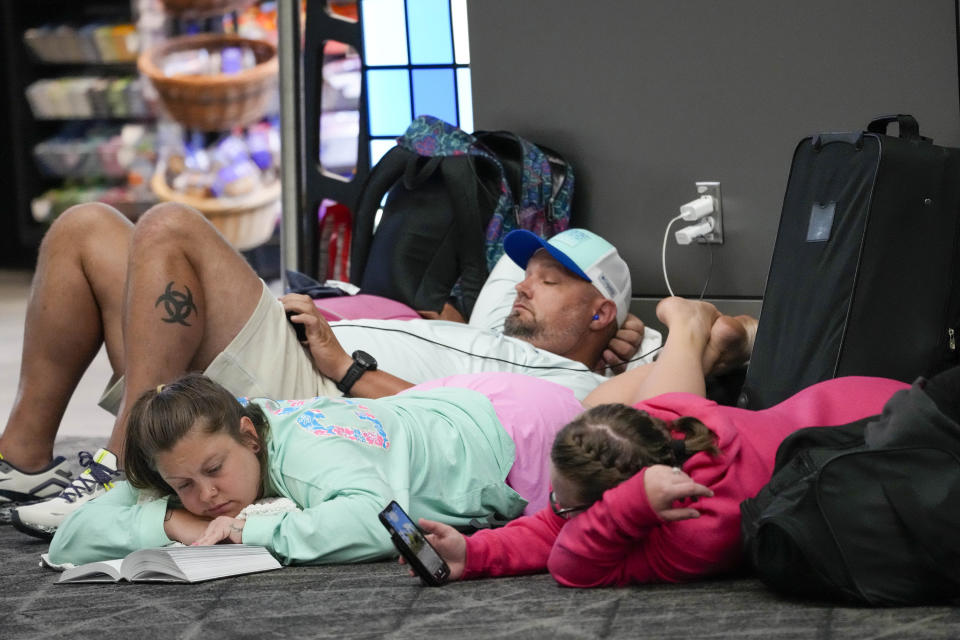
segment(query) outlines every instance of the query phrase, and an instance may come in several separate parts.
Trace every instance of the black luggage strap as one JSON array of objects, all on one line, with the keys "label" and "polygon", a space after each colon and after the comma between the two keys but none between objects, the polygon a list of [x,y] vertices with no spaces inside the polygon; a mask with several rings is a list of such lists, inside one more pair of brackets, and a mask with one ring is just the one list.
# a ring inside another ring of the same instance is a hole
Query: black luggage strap
[{"label": "black luggage strap", "polygon": [[521,196],[523,175],[523,157],[522,144],[516,134],[506,131],[475,131],[474,135],[482,147],[499,159],[504,171],[504,177],[510,189],[514,206]]},{"label": "black luggage strap", "polygon": [[555,202],[566,181],[566,173],[569,163],[558,153],[552,149],[543,145],[537,144],[546,157],[551,169],[551,195],[549,200],[545,206],[545,215],[548,220],[555,220],[554,211]]},{"label": "black luggage strap", "polygon": [[402,147],[396,145],[387,152],[370,172],[365,180],[354,214],[353,230],[350,253],[350,282],[361,283],[373,241],[375,217],[384,196],[399,178],[403,176],[410,158],[417,155]]},{"label": "black luggage strap", "polygon": [[459,281],[463,298],[463,307],[460,311],[466,319],[472,314],[473,307],[488,275],[485,252],[485,232],[488,222],[479,206],[478,184],[474,177],[474,169],[471,164],[471,158],[467,158],[465,162],[448,162],[441,165],[441,172],[454,206],[454,210],[457,245],[457,256],[461,272]]},{"label": "black luggage strap", "polygon": [[411,156],[407,162],[403,176],[403,184],[406,189],[410,190],[414,190],[422,186],[424,182],[432,176],[440,165],[442,157],[438,156],[433,157],[417,156]]}]

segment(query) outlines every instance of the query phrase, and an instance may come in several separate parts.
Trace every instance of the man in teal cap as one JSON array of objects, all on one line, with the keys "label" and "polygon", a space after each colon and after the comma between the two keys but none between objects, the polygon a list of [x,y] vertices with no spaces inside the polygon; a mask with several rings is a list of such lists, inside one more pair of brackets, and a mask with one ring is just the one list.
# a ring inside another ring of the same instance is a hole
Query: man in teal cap
[{"label": "man in teal cap", "polygon": [[613,245],[590,231],[579,229],[568,229],[546,240],[526,230],[517,230],[507,235],[504,241],[504,251],[517,266],[525,270],[525,277],[516,287],[516,298],[502,328],[505,335],[525,340],[545,350],[583,363],[596,362],[598,357],[627,317],[632,293],[629,268]]}]

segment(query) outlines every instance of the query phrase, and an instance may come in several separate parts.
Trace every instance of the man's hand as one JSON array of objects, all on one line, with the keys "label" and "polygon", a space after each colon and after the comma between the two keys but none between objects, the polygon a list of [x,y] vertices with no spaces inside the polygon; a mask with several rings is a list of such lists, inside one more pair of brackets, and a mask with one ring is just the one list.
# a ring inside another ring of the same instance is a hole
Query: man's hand
[{"label": "man's hand", "polygon": [[302,294],[288,294],[281,297],[280,301],[288,314],[292,313],[290,321],[304,326],[306,335],[306,343],[309,347],[315,368],[324,376],[335,381],[341,380],[353,362],[352,357],[343,349],[326,320],[319,311],[310,297]]},{"label": "man's hand", "polygon": [[710,497],[714,494],[709,488],[696,482],[678,467],[671,467],[664,465],[652,465],[645,470],[644,485],[649,503],[658,516],[667,522],[700,517],[700,512],[690,507],[673,508],[673,502],[689,499],[694,500],[699,497]]},{"label": "man's hand", "polygon": [[[450,568],[449,580],[460,580],[465,567],[466,551],[465,537],[453,527],[442,523],[420,518],[419,525],[424,531],[429,542],[437,551]],[[402,556],[399,560],[400,564],[407,564]],[[417,576],[411,569],[410,576]]]},{"label": "man's hand", "polygon": [[644,336],[645,325],[638,317],[629,313],[623,324],[608,344],[595,368],[597,372],[604,373],[608,366],[613,373],[621,373],[626,370],[626,366],[629,360],[635,356],[639,350]]},{"label": "man's hand", "polygon": [[210,521],[205,531],[191,544],[195,546],[201,546],[214,545],[221,542],[242,543],[242,531],[246,521],[227,516],[219,516],[211,521]]},{"label": "man's hand", "polygon": [[423,319],[438,320],[444,320],[461,323],[466,323],[466,320],[460,312],[454,306],[449,303],[444,303],[444,305],[440,312],[421,310],[417,310],[417,312]]},{"label": "man's hand", "polygon": [[[305,326],[306,343],[309,347],[314,367],[321,375],[334,382],[341,381],[353,363],[353,358],[344,349],[337,339],[332,329],[309,296],[298,294],[288,294],[279,298],[291,322]],[[414,385],[383,370],[367,371],[353,386],[349,394],[354,397],[378,398],[398,393]]]}]

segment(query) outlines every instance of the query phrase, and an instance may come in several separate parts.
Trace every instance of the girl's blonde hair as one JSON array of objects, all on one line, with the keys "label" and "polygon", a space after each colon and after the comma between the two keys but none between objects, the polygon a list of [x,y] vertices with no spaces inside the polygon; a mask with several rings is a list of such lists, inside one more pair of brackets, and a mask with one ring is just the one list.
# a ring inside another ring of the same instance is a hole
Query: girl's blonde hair
[{"label": "girl's blonde hair", "polygon": [[[694,453],[705,451],[714,456],[720,453],[716,445],[716,435],[699,420],[689,417],[680,418],[669,424],[642,411],[622,404],[606,404],[591,408],[561,429],[556,436],[551,453],[551,459],[557,472],[580,488],[580,499],[587,503],[596,502],[604,492],[634,475],[643,468],[655,464],[680,466]],[[674,437],[674,433],[683,434],[683,440]]]},{"label": "girl's blonde hair", "polygon": [[158,453],[171,450],[180,440],[195,427],[208,434],[226,433],[241,444],[250,445],[254,437],[240,430],[240,419],[247,416],[255,425],[259,447],[256,452],[261,469],[261,487],[264,487],[268,471],[266,442],[269,436],[269,423],[260,407],[253,404],[243,405],[222,386],[200,374],[188,373],[175,381],[144,392],[132,407],[128,420],[125,441],[124,469],[128,482],[140,489],[154,489],[163,494],[176,493],[162,478],[156,469],[155,460]]}]

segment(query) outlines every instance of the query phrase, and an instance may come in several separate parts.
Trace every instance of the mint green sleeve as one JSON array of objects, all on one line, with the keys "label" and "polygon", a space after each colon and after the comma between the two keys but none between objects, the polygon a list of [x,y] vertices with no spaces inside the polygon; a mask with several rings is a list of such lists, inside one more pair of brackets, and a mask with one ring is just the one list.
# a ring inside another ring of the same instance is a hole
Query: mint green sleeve
[{"label": "mint green sleeve", "polygon": [[117,482],[113,489],[83,505],[69,516],[58,529],[51,542],[49,552],[51,562],[58,564],[69,563],[76,564],[121,558],[136,550],[167,545],[172,542],[164,533],[163,520],[166,512],[167,498],[160,498],[138,505],[139,492],[126,482]]},{"label": "mint green sleeve", "polygon": [[389,500],[377,492],[362,490],[344,490],[327,499],[322,499],[320,490],[314,489],[308,492],[320,500],[307,500],[299,503],[313,504],[299,512],[248,517],[242,535],[242,543],[265,546],[285,564],[361,562],[388,558],[395,553],[388,532],[379,521],[378,513]]}]

